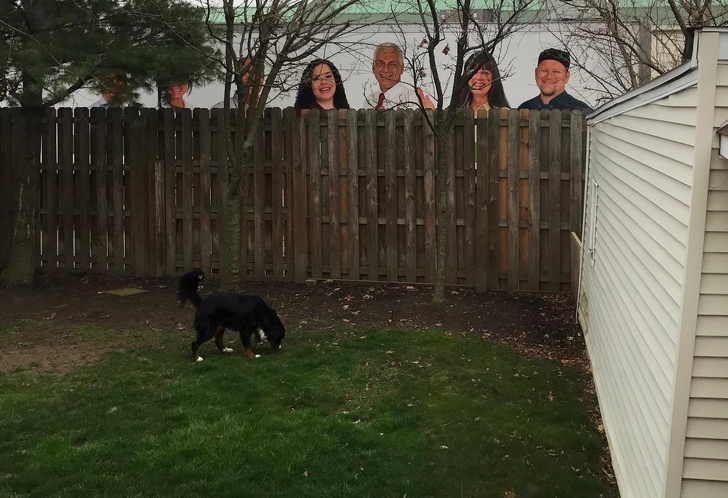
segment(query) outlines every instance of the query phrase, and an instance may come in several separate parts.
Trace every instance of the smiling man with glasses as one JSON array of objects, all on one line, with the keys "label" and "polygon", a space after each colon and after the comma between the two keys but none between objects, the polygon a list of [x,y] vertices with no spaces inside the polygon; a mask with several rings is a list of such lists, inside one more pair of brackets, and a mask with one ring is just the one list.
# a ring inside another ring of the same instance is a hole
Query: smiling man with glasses
[{"label": "smiling man with glasses", "polygon": [[548,110],[555,109],[562,110],[583,109],[587,112],[591,110],[588,104],[571,96],[566,92],[565,87],[569,80],[570,54],[566,51],[550,48],[541,52],[535,72],[535,80],[540,91],[539,95],[522,103],[518,109],[540,110],[544,109]]},{"label": "smiling man with glasses", "polygon": [[401,81],[404,70],[404,55],[400,47],[393,43],[382,43],[375,48],[372,66],[372,70],[379,86],[369,97],[369,101],[376,110],[397,109],[412,109],[419,105],[427,109],[434,109],[434,104],[421,88],[416,88]]}]

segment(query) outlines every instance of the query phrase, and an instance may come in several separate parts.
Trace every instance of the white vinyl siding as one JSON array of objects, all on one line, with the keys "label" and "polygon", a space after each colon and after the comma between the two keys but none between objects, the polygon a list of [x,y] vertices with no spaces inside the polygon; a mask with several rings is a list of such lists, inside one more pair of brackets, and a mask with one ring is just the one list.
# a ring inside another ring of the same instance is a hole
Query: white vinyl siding
[{"label": "white vinyl siding", "polygon": [[594,268],[583,266],[585,291],[588,296],[588,324],[585,334],[610,445],[615,459],[619,459],[623,496],[647,497],[658,496],[664,486],[680,317],[690,209],[695,111],[695,91],[688,87],[675,96],[608,118],[590,131],[590,178],[599,184],[599,202],[596,220],[596,256]]},{"label": "white vinyl siding", "polygon": [[[582,233],[596,234],[585,241],[582,254],[594,254],[594,261],[582,259],[577,312],[584,331],[603,419],[621,495],[626,498],[728,498],[728,158],[720,158],[717,130],[728,122],[728,28],[707,28],[699,32],[692,61],[595,111],[589,118],[589,159],[586,176],[585,211],[596,214],[586,217]],[[598,184],[598,197],[591,191]]]}]

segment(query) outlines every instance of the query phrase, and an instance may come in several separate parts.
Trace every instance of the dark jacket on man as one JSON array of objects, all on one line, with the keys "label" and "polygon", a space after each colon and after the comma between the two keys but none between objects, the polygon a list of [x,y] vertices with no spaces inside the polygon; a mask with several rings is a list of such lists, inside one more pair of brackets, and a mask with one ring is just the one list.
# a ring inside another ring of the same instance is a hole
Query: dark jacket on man
[{"label": "dark jacket on man", "polygon": [[573,97],[564,91],[552,99],[548,104],[544,104],[539,95],[532,99],[525,101],[517,109],[540,110],[569,110],[582,109],[586,113],[592,110],[590,106],[586,103]]}]

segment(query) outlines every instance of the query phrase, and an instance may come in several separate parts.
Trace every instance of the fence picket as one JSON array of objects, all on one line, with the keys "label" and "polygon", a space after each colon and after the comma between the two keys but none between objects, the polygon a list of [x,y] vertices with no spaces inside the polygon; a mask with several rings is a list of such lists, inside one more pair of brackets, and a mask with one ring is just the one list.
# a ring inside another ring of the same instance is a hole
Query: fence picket
[{"label": "fence picket", "polygon": [[535,112],[528,115],[528,171],[530,187],[528,192],[527,209],[528,216],[527,221],[528,253],[526,289],[531,290],[539,290],[540,270],[541,212],[541,174],[540,147],[541,143],[539,126],[540,122],[540,113]]},{"label": "fence picket", "polygon": [[404,256],[405,276],[407,281],[413,282],[417,281],[417,209],[416,196],[417,174],[415,162],[415,152],[414,148],[415,136],[414,115],[407,115],[404,120],[403,131],[404,153],[404,188],[403,193],[404,197],[405,233]]},{"label": "fence picket", "polygon": [[341,279],[341,224],[339,172],[339,137],[338,112],[334,111],[326,112],[328,139],[326,140],[327,148],[328,166],[327,170],[328,178],[328,187],[329,235],[328,253],[329,269],[329,278]]},{"label": "fence picket", "polygon": [[562,206],[561,193],[561,130],[561,111],[554,111],[550,113],[549,144],[550,148],[549,155],[548,184],[548,222],[548,256],[547,260],[548,268],[548,290],[559,290],[561,273],[561,210]]},{"label": "fence picket", "polygon": [[367,238],[365,248],[367,267],[367,279],[374,281],[379,280],[379,267],[378,202],[379,197],[378,190],[377,151],[379,150],[377,142],[378,132],[378,116],[375,110],[364,110],[365,126],[365,166],[366,178],[365,187],[361,201],[365,206]]},{"label": "fence picket", "polygon": [[360,271],[360,218],[359,197],[359,177],[360,165],[359,146],[360,142],[358,116],[356,112],[346,112],[347,146],[347,157],[348,165],[347,176],[348,184],[347,223],[348,233],[346,239],[348,243],[348,279],[353,280],[359,280],[361,276]]}]

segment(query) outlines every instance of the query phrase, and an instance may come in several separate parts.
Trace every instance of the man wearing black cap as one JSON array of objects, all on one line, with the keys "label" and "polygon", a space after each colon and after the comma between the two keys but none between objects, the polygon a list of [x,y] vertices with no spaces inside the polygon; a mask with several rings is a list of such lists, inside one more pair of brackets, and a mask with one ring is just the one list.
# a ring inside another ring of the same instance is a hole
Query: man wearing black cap
[{"label": "man wearing black cap", "polygon": [[541,52],[535,72],[536,83],[540,91],[540,95],[521,104],[517,109],[542,110],[549,110],[553,109],[564,110],[581,109],[590,110],[590,105],[571,96],[565,90],[565,86],[569,79],[570,54],[566,51],[550,48]]}]

